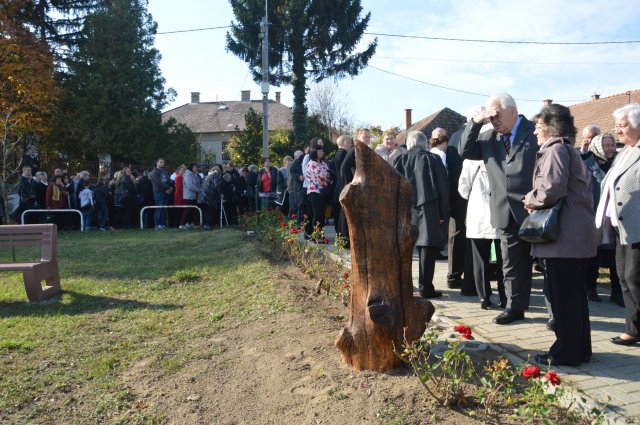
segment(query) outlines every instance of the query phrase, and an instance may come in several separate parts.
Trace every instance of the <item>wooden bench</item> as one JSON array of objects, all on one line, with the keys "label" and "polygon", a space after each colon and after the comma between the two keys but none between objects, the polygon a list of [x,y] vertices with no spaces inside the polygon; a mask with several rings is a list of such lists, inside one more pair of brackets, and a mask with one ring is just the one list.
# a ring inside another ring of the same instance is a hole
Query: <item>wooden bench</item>
[{"label": "wooden bench", "polygon": [[[40,301],[59,293],[61,289],[57,257],[57,226],[53,224],[35,224],[31,225],[6,225],[0,226],[0,247],[17,247],[40,246],[41,250],[40,260],[32,262],[0,262],[0,271],[22,271],[26,291],[29,301]],[[45,287],[41,286],[44,279]]]}]

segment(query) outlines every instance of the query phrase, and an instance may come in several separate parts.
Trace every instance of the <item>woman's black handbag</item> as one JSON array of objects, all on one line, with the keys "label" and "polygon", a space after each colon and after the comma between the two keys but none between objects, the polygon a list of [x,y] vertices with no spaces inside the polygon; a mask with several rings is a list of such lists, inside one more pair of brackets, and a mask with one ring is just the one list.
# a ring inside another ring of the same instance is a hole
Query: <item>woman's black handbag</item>
[{"label": "woman's black handbag", "polygon": [[528,216],[524,220],[518,232],[518,236],[525,241],[532,243],[543,243],[556,241],[558,237],[559,227],[559,213],[564,199],[560,199],[553,207],[545,209],[535,210]]}]

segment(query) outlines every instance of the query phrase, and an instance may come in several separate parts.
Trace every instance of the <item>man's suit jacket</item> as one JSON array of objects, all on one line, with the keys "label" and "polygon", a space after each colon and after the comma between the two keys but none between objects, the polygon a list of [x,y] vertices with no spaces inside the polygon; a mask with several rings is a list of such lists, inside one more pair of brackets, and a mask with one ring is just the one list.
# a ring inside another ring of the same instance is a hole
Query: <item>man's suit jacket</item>
[{"label": "man's suit jacket", "polygon": [[441,247],[445,244],[446,234],[445,226],[449,217],[449,192],[447,172],[440,158],[418,147],[414,147],[407,152],[395,158],[393,166],[397,171],[409,181],[416,191],[412,208],[412,223],[418,226],[419,234],[416,246],[424,246]]},{"label": "man's suit jacket", "polygon": [[493,129],[480,133],[483,124],[471,122],[467,125],[461,137],[459,150],[463,159],[483,160],[487,170],[491,191],[490,201],[491,223],[495,228],[504,229],[509,225],[509,215],[513,216],[519,225],[528,214],[522,202],[525,196],[532,188],[532,177],[538,150],[537,139],[534,133],[534,124],[521,115],[521,120],[516,133],[508,156],[499,134]]}]

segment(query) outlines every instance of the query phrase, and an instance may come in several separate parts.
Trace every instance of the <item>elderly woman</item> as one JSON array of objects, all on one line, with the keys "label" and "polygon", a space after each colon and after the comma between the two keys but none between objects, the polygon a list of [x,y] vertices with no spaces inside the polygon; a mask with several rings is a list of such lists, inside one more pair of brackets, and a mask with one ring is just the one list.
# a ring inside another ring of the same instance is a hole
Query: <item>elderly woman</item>
[{"label": "elderly woman", "polygon": [[556,340],[546,354],[535,356],[535,361],[541,364],[576,366],[590,360],[592,354],[588,306],[585,290],[588,260],[596,255],[596,231],[593,221],[594,215],[591,178],[577,150],[572,147],[571,137],[575,135],[574,121],[568,108],[557,104],[551,104],[542,109],[537,120],[535,132],[540,147],[534,169],[532,190],[525,196],[524,205],[530,214],[533,210],[552,208],[558,201],[563,201],[559,216],[559,233],[556,241],[532,244],[531,255],[544,260],[545,266],[544,292],[549,301],[555,322]]},{"label": "elderly woman", "polygon": [[640,103],[631,103],[613,112],[615,123],[615,133],[619,140],[625,147],[620,151],[601,184],[602,191],[596,214],[596,226],[602,229],[602,243],[608,243],[615,239],[616,249],[616,263],[626,311],[626,331],[619,336],[611,338],[612,344],[629,346],[640,341],[640,228],[638,216],[640,209],[640,147],[638,143],[640,136]]},{"label": "elderly woman", "polygon": [[[308,182],[307,189],[307,195],[311,209],[311,218],[305,229],[306,235],[311,237],[316,229],[323,229],[325,220],[325,198],[321,191],[331,183],[331,175],[327,164],[324,157],[324,149],[323,145],[317,144],[312,144],[309,150],[309,160],[305,169],[305,181]],[[314,242],[323,243],[323,240],[316,238]]]},{"label": "elderly woman", "polygon": [[[617,153],[614,137],[609,133],[595,135],[591,140],[586,155],[582,156],[591,176],[593,187],[594,206],[597,206],[599,202],[601,189],[601,184],[607,172],[608,172]],[[610,272],[611,294],[610,300],[624,308],[624,304],[619,279],[615,267],[615,243],[598,245],[597,256],[591,259],[589,267],[589,275],[587,283],[587,296],[590,301],[602,302],[597,292],[597,280],[600,267],[608,268]]]}]

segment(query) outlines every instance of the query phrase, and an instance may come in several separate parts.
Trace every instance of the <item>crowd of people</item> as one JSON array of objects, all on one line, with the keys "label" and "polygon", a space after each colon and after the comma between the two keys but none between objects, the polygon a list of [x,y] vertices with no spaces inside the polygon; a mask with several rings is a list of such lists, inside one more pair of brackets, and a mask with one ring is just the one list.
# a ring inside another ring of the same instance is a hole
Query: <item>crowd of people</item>
[{"label": "crowd of people", "polygon": [[[547,326],[557,337],[547,353],[536,356],[538,363],[575,366],[592,359],[588,301],[601,302],[596,283],[601,266],[610,270],[611,301],[626,308],[626,330],[610,340],[616,345],[632,345],[640,341],[640,190],[640,104],[632,103],[612,112],[615,122],[613,133],[603,133],[594,125],[585,128],[579,148],[575,148],[577,131],[569,107],[549,103],[530,120],[519,114],[515,100],[507,93],[491,96],[484,107],[478,109],[464,127],[449,137],[443,128],[434,129],[430,138],[418,131],[407,131],[405,146],[398,145],[394,131],[384,132],[374,151],[415,187],[411,221],[418,227],[419,291],[424,298],[442,297],[433,284],[435,264],[444,246],[448,245],[448,288],[459,288],[462,295],[477,296],[482,310],[493,307],[491,281],[496,278],[501,312],[493,321],[503,326],[524,319],[531,300],[532,267],[544,272],[544,292],[549,318]],[[344,134],[337,139],[337,151],[330,160],[325,156],[325,141],[315,136],[301,149],[284,158],[281,168],[273,167],[269,158],[239,170],[231,163],[213,166],[205,176],[195,163],[179,165],[171,176],[165,169],[165,159],[159,159],[155,167],[140,174],[126,165],[112,177],[100,175],[94,184],[87,171],[72,177],[56,168],[51,179],[40,169],[32,176],[34,165],[25,160],[19,185],[20,205],[17,213],[30,209],[80,209],[87,229],[94,223],[99,230],[137,226],[140,209],[145,206],[159,206],[144,216],[144,226],[162,230],[171,224],[182,229],[237,223],[238,214],[274,207],[306,224],[304,237],[318,243],[327,242],[322,233],[328,213],[332,216],[335,229],[349,247],[349,232],[346,215],[339,202],[340,192],[353,180],[356,167],[354,138]],[[530,213],[560,205],[559,230],[556,240],[530,244],[519,236],[520,227]],[[74,227],[68,215],[39,213],[29,220],[54,221],[62,228]],[[372,133],[365,127],[355,132],[355,139],[369,147]],[[194,205],[202,210],[202,222]],[[616,139],[624,148],[616,149]]]}]

